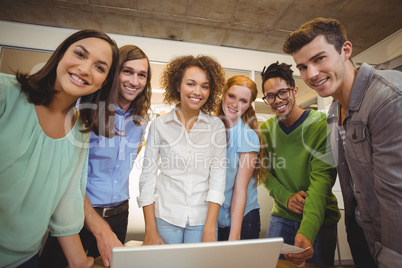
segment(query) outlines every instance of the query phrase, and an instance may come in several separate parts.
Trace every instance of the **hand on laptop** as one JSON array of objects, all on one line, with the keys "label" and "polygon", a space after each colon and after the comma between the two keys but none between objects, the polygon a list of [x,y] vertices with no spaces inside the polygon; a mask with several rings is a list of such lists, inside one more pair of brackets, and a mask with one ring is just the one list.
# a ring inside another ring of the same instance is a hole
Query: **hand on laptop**
[{"label": "hand on laptop", "polygon": [[295,242],[294,246],[300,247],[303,248],[310,248],[305,251],[304,252],[295,254],[295,253],[286,254],[285,257],[287,259],[298,267],[303,267],[306,260],[313,257],[314,251],[313,246],[310,240],[302,234],[298,233],[295,238]]},{"label": "hand on laptop", "polygon": [[104,231],[101,235],[96,237],[98,249],[105,267],[109,267],[110,265],[112,248],[117,247],[122,247],[123,245],[118,239],[114,232],[109,228]]}]

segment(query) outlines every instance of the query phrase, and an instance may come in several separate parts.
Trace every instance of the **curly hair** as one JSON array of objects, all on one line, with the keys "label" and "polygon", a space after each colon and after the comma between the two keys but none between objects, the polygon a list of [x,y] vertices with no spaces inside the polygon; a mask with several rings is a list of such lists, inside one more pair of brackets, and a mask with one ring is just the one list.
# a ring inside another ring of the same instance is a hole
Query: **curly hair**
[{"label": "curly hair", "polygon": [[269,79],[278,77],[284,80],[291,88],[295,88],[295,81],[293,77],[293,72],[290,67],[292,66],[285,63],[281,63],[280,65],[278,61],[277,62],[270,65],[267,68],[265,65],[261,74],[262,78],[262,92],[264,96],[265,94],[264,87],[264,83]]},{"label": "curly hair", "polygon": [[219,63],[211,57],[202,55],[195,57],[191,55],[186,56],[175,57],[170,63],[166,65],[160,80],[162,87],[165,88],[164,99],[164,103],[169,104],[167,105],[180,103],[180,93],[179,91],[184,74],[187,69],[191,67],[198,67],[206,72],[207,78],[209,80],[210,92],[208,99],[201,109],[205,112],[209,114],[214,111],[219,100],[218,97],[221,93],[225,82],[225,72]]},{"label": "curly hair", "polygon": [[[147,121],[149,120],[148,110],[149,111],[151,104],[152,87],[151,86],[151,69],[148,57],[140,48],[134,45],[125,45],[119,49],[119,74],[123,67],[124,63],[128,61],[142,59],[146,59],[148,64],[146,85],[143,91],[131,102],[130,106],[133,110],[133,120],[136,125],[140,125],[144,119]],[[116,79],[119,80],[119,75],[116,75]]]},{"label": "curly hair", "polygon": [[244,86],[248,88],[251,92],[250,105],[247,110],[243,113],[242,117],[242,121],[250,128],[255,131],[258,136],[260,143],[260,149],[258,160],[255,167],[253,175],[254,175],[257,184],[264,183],[266,176],[266,169],[264,168],[267,164],[266,150],[265,150],[260,130],[255,111],[251,104],[255,101],[257,97],[258,91],[257,87],[254,81],[247,77],[241,75],[237,75],[232,77],[227,80],[223,89],[222,95],[217,106],[215,111],[215,115],[223,120],[225,116],[222,105],[225,97],[228,91],[231,87],[236,85],[240,86]]},{"label": "curly hair", "polygon": [[338,20],[330,18],[320,18],[320,17],[312,20],[303,24],[299,29],[291,33],[286,39],[283,45],[283,51],[288,54],[292,54],[298,51],[303,47],[309,43],[319,35],[323,35],[329,44],[333,44],[335,48],[340,54],[343,45],[347,40],[347,36],[346,31],[344,27]]}]

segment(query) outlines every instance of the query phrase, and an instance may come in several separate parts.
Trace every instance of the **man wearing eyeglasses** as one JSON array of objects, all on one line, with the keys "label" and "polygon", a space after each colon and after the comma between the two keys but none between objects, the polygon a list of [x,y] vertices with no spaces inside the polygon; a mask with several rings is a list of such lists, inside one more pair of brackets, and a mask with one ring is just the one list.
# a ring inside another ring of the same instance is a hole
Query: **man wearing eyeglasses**
[{"label": "man wearing eyeglasses", "polygon": [[337,234],[337,224],[340,218],[340,214],[336,198],[331,192],[336,179],[336,171],[329,141],[329,131],[324,113],[313,110],[305,110],[296,105],[296,97],[298,90],[292,75],[291,65],[277,62],[263,69],[262,76],[263,99],[276,115],[262,124],[260,128],[269,159],[268,174],[265,184],[270,196],[274,198],[274,204],[266,237],[283,237],[285,243],[308,249],[302,253],[283,255],[279,257],[288,259],[301,268],[305,262],[323,265],[334,265],[334,258]]}]

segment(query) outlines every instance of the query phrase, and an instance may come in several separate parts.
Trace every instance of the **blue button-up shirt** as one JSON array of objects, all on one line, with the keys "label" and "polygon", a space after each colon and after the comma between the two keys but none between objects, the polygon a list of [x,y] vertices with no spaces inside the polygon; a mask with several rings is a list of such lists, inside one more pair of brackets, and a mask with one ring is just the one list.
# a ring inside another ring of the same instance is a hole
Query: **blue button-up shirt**
[{"label": "blue button-up shirt", "polygon": [[129,199],[129,189],[128,185],[129,177],[137,153],[138,147],[144,140],[144,134],[147,124],[145,123],[140,126],[136,126],[133,121],[133,111],[130,109],[126,112],[116,105],[115,122],[117,128],[123,136],[115,136],[111,139],[91,133],[90,144],[88,170],[88,178],[86,192],[91,202],[94,207],[113,207]]}]

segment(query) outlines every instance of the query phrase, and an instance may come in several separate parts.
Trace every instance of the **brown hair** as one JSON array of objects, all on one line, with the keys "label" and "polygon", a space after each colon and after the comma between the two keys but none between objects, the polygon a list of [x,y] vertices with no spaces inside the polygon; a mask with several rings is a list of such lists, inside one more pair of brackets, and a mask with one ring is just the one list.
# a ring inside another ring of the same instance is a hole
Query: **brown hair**
[{"label": "brown hair", "polygon": [[[106,34],[100,31],[94,30],[83,30],[75,33],[70,36],[62,42],[51,56],[43,68],[34,74],[30,75],[17,72],[16,77],[21,86],[21,90],[28,96],[28,101],[36,105],[41,105],[48,106],[53,99],[54,95],[58,93],[54,88],[57,72],[57,66],[67,50],[72,44],[80,40],[88,38],[99,38],[109,43],[112,49],[112,63],[108,74],[103,84],[102,88],[91,94],[81,97],[80,104],[90,104],[86,107],[91,107],[91,109],[84,109],[80,110],[79,117],[86,128],[81,132],[93,132],[98,135],[101,134],[107,136],[113,135],[114,127],[110,119],[114,117],[114,110],[108,110],[109,106],[115,102],[115,95],[114,77],[116,74],[116,68],[118,60],[118,48],[115,42]],[[104,133],[100,133],[99,128],[100,124],[104,124],[106,128]],[[100,115],[105,118],[105,122],[99,122]],[[100,102],[104,102],[105,105],[99,105]]]},{"label": "brown hair", "polygon": [[[136,125],[140,125],[143,119],[147,121],[149,120],[148,110],[149,111],[151,104],[152,87],[151,86],[151,69],[148,57],[139,47],[132,45],[127,45],[119,48],[119,68],[118,73],[120,74],[122,68],[125,62],[133,60],[146,59],[148,64],[147,77],[146,85],[143,91],[131,102],[130,106],[133,110],[133,120]],[[115,75],[115,79],[119,80],[119,75]]]},{"label": "brown hair", "polygon": [[198,67],[206,72],[208,81],[209,79],[210,93],[208,99],[201,109],[207,113],[213,112],[218,103],[218,97],[222,91],[225,81],[225,72],[219,63],[211,57],[200,55],[196,57],[190,55],[188,56],[181,56],[174,59],[168,64],[166,65],[160,81],[162,86],[166,90],[164,94],[164,102],[167,104],[175,104],[180,103],[180,94],[179,90],[185,71],[191,67]]},{"label": "brown hair", "polygon": [[288,54],[292,54],[298,51],[303,47],[309,43],[319,35],[323,35],[326,39],[328,43],[333,44],[335,48],[340,54],[343,45],[347,40],[346,30],[345,29],[338,20],[330,18],[316,18],[304,24],[297,30],[291,33],[286,39],[283,45],[283,51]]},{"label": "brown hair", "polygon": [[260,131],[258,122],[256,116],[255,110],[251,104],[254,102],[257,97],[258,91],[257,87],[254,81],[247,77],[241,75],[237,75],[232,77],[228,79],[223,89],[222,95],[217,106],[215,111],[215,115],[219,117],[224,121],[223,119],[225,115],[222,106],[224,98],[231,87],[235,85],[244,86],[251,90],[250,107],[246,110],[242,116],[242,121],[257,134],[260,142],[260,150],[258,160],[255,167],[253,174],[256,180],[257,184],[264,183],[266,176],[266,171],[264,167],[267,166],[265,162],[267,161],[266,153]]}]

